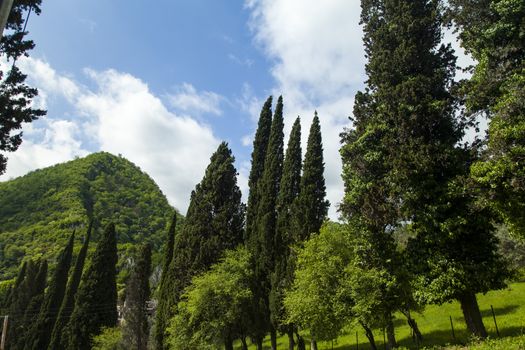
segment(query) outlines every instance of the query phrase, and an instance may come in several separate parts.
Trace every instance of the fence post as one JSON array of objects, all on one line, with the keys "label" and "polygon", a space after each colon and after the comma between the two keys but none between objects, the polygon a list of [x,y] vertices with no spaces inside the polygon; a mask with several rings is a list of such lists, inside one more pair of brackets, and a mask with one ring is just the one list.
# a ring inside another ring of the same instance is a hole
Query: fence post
[{"label": "fence post", "polygon": [[452,333],[452,335],[455,342],[456,339],[453,325],[452,317],[450,316],[449,316],[450,322]]},{"label": "fence post", "polygon": [[492,313],[493,319],[495,326],[498,337],[500,337],[500,335],[499,330],[497,325],[495,313],[492,305],[490,305]]}]

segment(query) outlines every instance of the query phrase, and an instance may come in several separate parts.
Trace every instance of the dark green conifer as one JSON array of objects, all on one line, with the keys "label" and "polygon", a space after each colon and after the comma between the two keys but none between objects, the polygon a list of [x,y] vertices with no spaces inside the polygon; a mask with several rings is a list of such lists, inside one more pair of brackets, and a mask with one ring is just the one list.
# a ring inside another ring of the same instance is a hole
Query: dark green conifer
[{"label": "dark green conifer", "polygon": [[65,292],[72,255],[74,240],[74,232],[70,238],[67,245],[60,254],[57,260],[57,264],[53,276],[47,289],[37,321],[32,326],[28,338],[26,349],[31,349],[38,350],[47,348],[51,339],[51,335]]},{"label": "dark green conifer", "polygon": [[276,334],[270,322],[269,298],[270,288],[270,276],[274,269],[275,253],[275,242],[277,223],[277,202],[282,174],[284,141],[283,128],[283,101],[280,95],[274,113],[262,176],[257,186],[259,200],[257,212],[257,230],[254,234],[255,244],[250,244],[254,261],[256,285],[254,287],[254,294],[257,306],[254,315],[260,325],[256,327],[258,333],[254,336],[260,345],[264,332],[270,328],[272,343],[272,348],[275,349]]},{"label": "dark green conifer", "polygon": [[126,349],[146,350],[148,345],[149,325],[147,311],[147,303],[150,297],[150,292],[149,279],[151,272],[151,245],[145,244],[140,247],[129,280],[126,286],[126,294],[125,305],[123,313],[123,339]]},{"label": "dark green conifer", "polygon": [[67,339],[62,338],[62,334],[68,322],[73,310],[75,301],[75,296],[80,283],[86,257],[92,229],[92,221],[90,221],[83,244],[76,259],[75,266],[72,274],[67,285],[66,291],[60,307],[60,310],[56,318],[51,334],[50,342],[48,348],[50,350],[61,350],[66,348]]},{"label": "dark green conifer", "polygon": [[309,134],[303,167],[303,171],[300,182],[300,190],[294,205],[292,219],[295,238],[296,242],[301,242],[309,238],[312,233],[318,233],[327,216],[329,203],[326,199],[326,188],[324,174],[324,164],[322,138],[320,124],[316,111],[310,129]]},{"label": "dark green conifer", "polygon": [[254,139],[251,163],[251,168],[248,181],[249,191],[246,214],[246,230],[245,239],[248,243],[256,230],[256,222],[259,199],[259,194],[257,190],[258,183],[262,176],[264,169],[264,164],[270,135],[272,120],[272,96],[269,96],[262,108],[257,128]]},{"label": "dark green conifer", "polygon": [[170,266],[173,259],[175,242],[175,232],[177,221],[177,213],[174,213],[170,227],[169,227],[167,240],[164,249],[164,256],[163,258],[161,279],[159,284],[158,297],[157,296],[158,301],[155,321],[154,334],[155,342],[157,349],[162,349],[163,347],[165,333],[173,305],[171,301],[172,296],[169,294],[173,293],[174,287],[173,281],[170,278]]},{"label": "dark green conifer", "polygon": [[294,348],[293,326],[288,324],[282,324],[285,317],[283,304],[284,292],[292,285],[293,279],[293,264],[290,247],[294,243],[291,228],[292,205],[299,194],[300,188],[302,162],[301,139],[301,128],[299,116],[295,121],[293,125],[288,143],[283,165],[283,170],[280,187],[279,194],[277,198],[277,223],[275,239],[275,268],[271,278],[271,291],[269,300],[270,304],[271,319],[273,326],[288,334],[290,350]]},{"label": "dark green conifer", "polygon": [[192,277],[208,270],[210,266],[219,261],[224,251],[228,249],[233,249],[243,242],[244,215],[245,211],[241,201],[241,193],[237,183],[237,172],[234,166],[234,158],[227,144],[223,141],[211,158],[203,179],[192,192],[188,211],[180,234],[176,236],[174,254],[168,277],[173,287],[169,286],[168,297],[165,308],[169,314],[166,320],[171,319],[173,306],[177,304],[184,289],[190,284]]},{"label": "dark green conifer", "polygon": [[68,328],[68,349],[83,350],[87,350],[91,349],[92,337],[100,332],[103,327],[114,327],[117,323],[117,301],[116,278],[117,251],[115,226],[111,223],[106,228],[94,252],[88,269],[82,278],[82,281],[75,299],[75,305]]}]

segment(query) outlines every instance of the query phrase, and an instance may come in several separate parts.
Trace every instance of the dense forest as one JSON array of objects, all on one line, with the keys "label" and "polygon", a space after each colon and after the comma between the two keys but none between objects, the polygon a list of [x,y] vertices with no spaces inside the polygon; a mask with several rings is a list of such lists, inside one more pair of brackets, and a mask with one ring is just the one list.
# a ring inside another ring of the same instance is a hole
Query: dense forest
[{"label": "dense forest", "polygon": [[[505,288],[523,274],[523,240],[525,236],[525,60],[525,3],[521,0],[361,0],[361,22],[367,63],[365,88],[356,93],[351,127],[341,131],[341,154],[324,154],[322,135],[322,113],[315,112],[303,144],[301,118],[296,119],[287,138],[284,134],[285,99],[268,97],[261,110],[253,142],[246,204],[242,202],[234,156],[226,141],[217,146],[199,183],[194,186],[185,218],[176,213],[154,182],[128,160],[101,152],[0,184],[0,279],[0,310],[8,316],[7,349],[243,349],[277,349],[279,339],[286,339],[288,349],[318,349],[319,344],[356,330],[364,332],[370,350],[399,348],[399,323],[408,325],[414,349],[427,341],[416,317],[434,305],[454,304],[461,310],[463,327],[471,340],[486,340],[489,334],[479,296]],[[338,206],[340,221],[329,221],[324,157],[342,157],[345,194]],[[450,44],[442,42],[446,28],[455,30],[462,45],[476,61],[467,79],[457,80],[457,57]],[[487,133],[467,142],[466,134],[479,128],[480,118],[489,118]],[[524,337],[503,348],[522,348]],[[42,112],[27,110],[35,118]],[[453,318],[449,317],[455,342]]]}]

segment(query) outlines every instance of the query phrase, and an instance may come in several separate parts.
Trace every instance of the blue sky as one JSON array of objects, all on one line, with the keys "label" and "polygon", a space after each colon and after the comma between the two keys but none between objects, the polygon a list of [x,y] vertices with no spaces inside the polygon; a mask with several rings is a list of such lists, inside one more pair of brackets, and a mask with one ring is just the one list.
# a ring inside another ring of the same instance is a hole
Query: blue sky
[{"label": "blue sky", "polygon": [[30,83],[39,88],[40,96],[35,103],[49,110],[46,117],[24,127],[24,142],[18,151],[9,155],[7,172],[0,179],[4,180],[24,174],[31,170],[65,161],[100,150],[121,154],[138,165],[154,179],[176,208],[185,213],[191,191],[202,176],[210,156],[222,139],[228,141],[235,155],[241,189],[246,199],[252,139],[260,109],[268,95],[283,95],[285,110],[285,135],[287,135],[296,116],[301,116],[304,145],[314,110],[319,112],[324,142],[328,199],[331,203],[330,217],[337,218],[336,205],[343,196],[338,135],[349,122],[355,93],[363,86],[365,64],[359,22],[359,0],[160,0],[153,3],[143,0],[43,0],[42,16],[30,16],[28,29],[37,46],[29,58],[17,63],[29,76]]}]

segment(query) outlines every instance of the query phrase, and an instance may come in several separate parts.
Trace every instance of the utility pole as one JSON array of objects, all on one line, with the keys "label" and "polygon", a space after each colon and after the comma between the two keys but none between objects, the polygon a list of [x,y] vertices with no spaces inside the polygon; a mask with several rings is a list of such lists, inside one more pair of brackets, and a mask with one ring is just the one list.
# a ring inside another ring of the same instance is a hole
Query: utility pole
[{"label": "utility pole", "polygon": [[3,31],[6,25],[14,0],[0,0],[0,40],[3,36]]},{"label": "utility pole", "polygon": [[8,322],[8,315],[6,315],[5,317],[4,315],[4,320],[3,324],[2,333],[0,344],[0,350],[5,350],[5,344],[7,332]]}]

